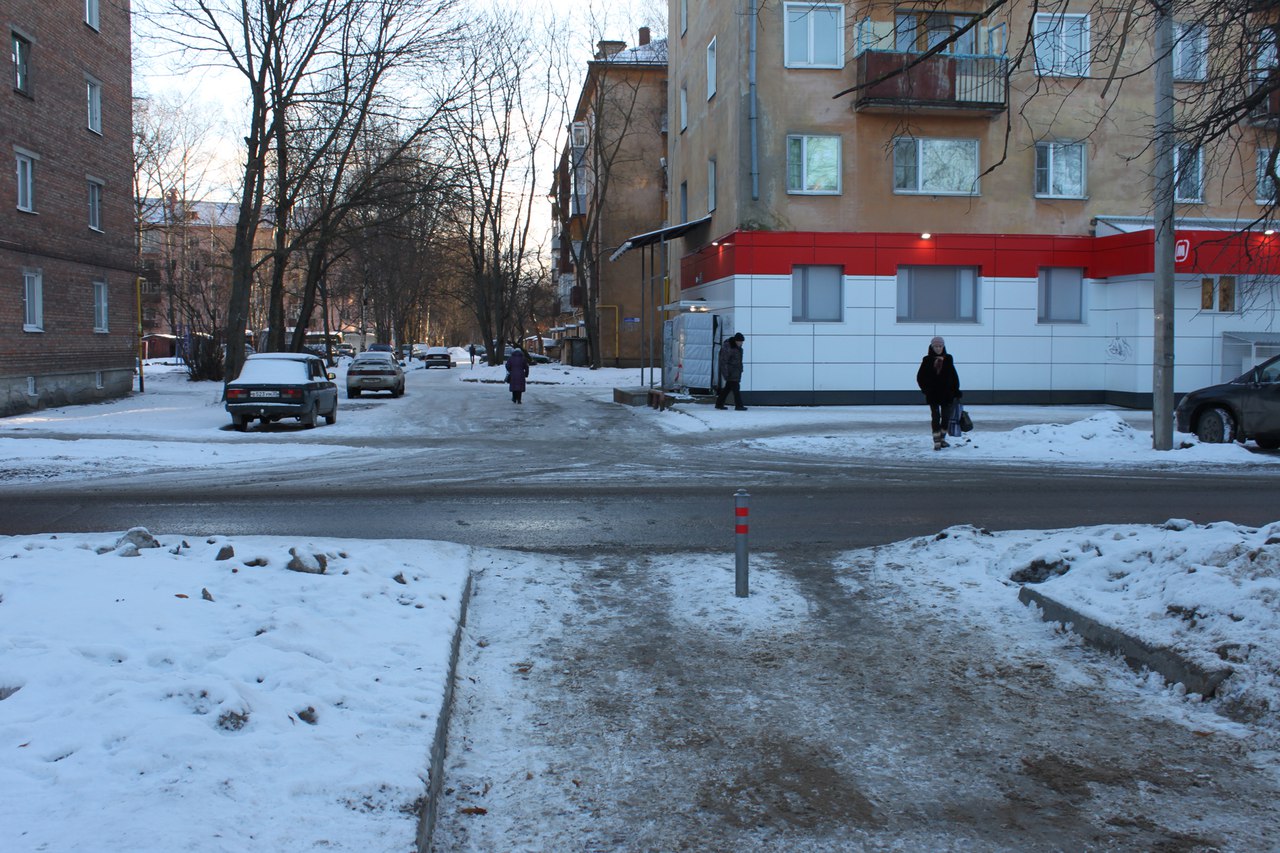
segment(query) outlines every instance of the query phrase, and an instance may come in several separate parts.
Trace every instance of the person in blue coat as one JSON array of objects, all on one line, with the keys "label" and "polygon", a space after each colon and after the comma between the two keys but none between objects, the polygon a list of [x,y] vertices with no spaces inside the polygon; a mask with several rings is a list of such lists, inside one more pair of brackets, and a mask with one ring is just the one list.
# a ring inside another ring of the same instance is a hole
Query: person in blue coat
[{"label": "person in blue coat", "polygon": [[916,378],[918,386],[925,397],[930,410],[931,425],[935,451],[949,446],[945,439],[946,423],[956,399],[962,396],[953,358],[947,351],[943,337],[933,337],[930,343],[928,352],[922,359]]},{"label": "person in blue coat", "polygon": [[522,404],[522,395],[526,388],[526,379],[529,373],[530,363],[527,356],[521,347],[517,346],[513,349],[506,362],[507,380],[512,397],[512,401],[517,404]]}]

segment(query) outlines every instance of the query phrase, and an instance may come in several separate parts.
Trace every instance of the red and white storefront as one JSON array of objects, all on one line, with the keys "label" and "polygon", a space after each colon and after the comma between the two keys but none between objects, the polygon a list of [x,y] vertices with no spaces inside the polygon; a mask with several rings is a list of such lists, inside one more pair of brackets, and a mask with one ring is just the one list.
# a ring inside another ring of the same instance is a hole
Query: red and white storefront
[{"label": "red and white storefront", "polygon": [[[742,387],[749,403],[784,405],[917,403],[915,372],[932,336],[942,335],[955,359],[967,402],[992,404],[1107,403],[1144,408],[1151,402],[1154,311],[1152,305],[1153,233],[1148,222],[1098,220],[1098,236],[733,231],[681,260],[681,300],[702,300],[723,319],[724,329],[746,335],[746,366]],[[1178,231],[1175,291],[1175,392],[1181,393],[1235,376],[1256,360],[1280,352],[1280,309],[1266,284],[1280,281],[1280,236],[1208,228]],[[903,276],[927,267],[967,270],[966,320],[943,322],[903,318]],[[793,271],[808,266],[840,269],[840,319],[805,323],[793,318]],[[1056,269],[1078,271],[1079,318],[1069,322],[1042,322],[1040,274]]]}]

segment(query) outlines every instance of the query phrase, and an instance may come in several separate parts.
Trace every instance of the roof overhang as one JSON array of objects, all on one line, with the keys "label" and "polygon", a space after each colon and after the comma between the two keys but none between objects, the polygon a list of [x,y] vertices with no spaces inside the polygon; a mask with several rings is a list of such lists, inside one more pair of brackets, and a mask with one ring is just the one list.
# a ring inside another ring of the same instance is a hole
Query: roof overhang
[{"label": "roof overhang", "polygon": [[662,228],[630,237],[622,243],[614,253],[610,255],[610,261],[615,261],[628,251],[675,239],[683,236],[699,227],[709,224],[711,220],[711,214],[702,218]]}]

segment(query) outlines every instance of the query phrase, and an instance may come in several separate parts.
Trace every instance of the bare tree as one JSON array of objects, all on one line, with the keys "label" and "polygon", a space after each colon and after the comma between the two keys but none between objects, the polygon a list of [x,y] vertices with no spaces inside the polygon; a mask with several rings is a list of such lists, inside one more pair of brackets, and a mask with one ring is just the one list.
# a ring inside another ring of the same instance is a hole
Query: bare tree
[{"label": "bare tree", "polygon": [[290,135],[317,105],[335,106],[342,119],[334,129],[334,147],[355,134],[381,88],[390,83],[391,69],[406,65],[439,47],[434,41],[448,42],[457,31],[452,17],[458,0],[150,0],[149,17],[157,31],[186,54],[209,64],[230,67],[243,78],[248,103],[238,217],[231,256],[232,282],[227,318],[228,378],[237,375],[243,359],[243,342],[255,269],[254,236],[263,217],[266,192],[272,190],[271,220],[278,233],[272,252],[270,324],[276,347],[282,345],[284,318],[276,300],[282,303],[283,277],[289,258],[288,236],[299,185],[310,163],[298,164],[291,160]]},{"label": "bare tree", "polygon": [[457,170],[457,197],[450,209],[458,259],[466,271],[464,291],[455,295],[474,312],[476,323],[488,346],[490,362],[500,362],[504,342],[515,340],[521,332],[517,309],[520,292],[529,285],[528,267],[539,254],[541,233],[535,232],[535,207],[541,200],[537,155],[551,142],[555,117],[563,114],[563,101],[554,97],[556,77],[564,68],[555,55],[556,38],[549,32],[547,40],[529,41],[526,22],[513,15],[493,13],[479,20],[460,63],[460,73],[473,82],[472,102],[454,115],[452,158]]}]

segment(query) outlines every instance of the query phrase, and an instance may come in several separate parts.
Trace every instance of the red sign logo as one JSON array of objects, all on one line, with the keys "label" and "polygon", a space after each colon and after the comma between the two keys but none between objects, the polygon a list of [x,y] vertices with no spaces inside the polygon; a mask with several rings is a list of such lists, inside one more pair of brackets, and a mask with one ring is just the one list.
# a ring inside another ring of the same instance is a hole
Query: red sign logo
[{"label": "red sign logo", "polygon": [[1190,254],[1191,244],[1190,239],[1180,239],[1175,241],[1175,262],[1181,263],[1187,260]]}]

